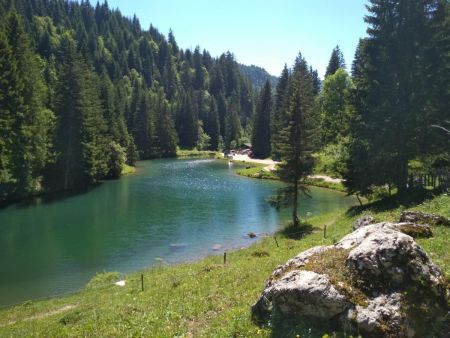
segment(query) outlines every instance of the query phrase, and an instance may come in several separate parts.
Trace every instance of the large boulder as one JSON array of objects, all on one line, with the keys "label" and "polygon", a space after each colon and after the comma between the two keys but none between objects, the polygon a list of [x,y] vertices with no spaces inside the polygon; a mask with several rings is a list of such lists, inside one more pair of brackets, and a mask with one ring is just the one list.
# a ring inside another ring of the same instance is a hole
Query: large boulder
[{"label": "large boulder", "polygon": [[428,256],[412,237],[401,231],[412,223],[389,223],[385,222],[363,226],[343,238],[333,246],[316,247],[301,253],[283,265],[276,268],[270,277],[260,298],[252,307],[252,315],[256,322],[268,322],[273,314],[292,317],[302,320],[309,318],[337,323],[342,327],[351,328],[367,337],[391,336],[406,337],[418,337],[425,333],[423,329],[428,321],[438,322],[444,318],[449,310],[445,277],[439,268],[433,264]]}]

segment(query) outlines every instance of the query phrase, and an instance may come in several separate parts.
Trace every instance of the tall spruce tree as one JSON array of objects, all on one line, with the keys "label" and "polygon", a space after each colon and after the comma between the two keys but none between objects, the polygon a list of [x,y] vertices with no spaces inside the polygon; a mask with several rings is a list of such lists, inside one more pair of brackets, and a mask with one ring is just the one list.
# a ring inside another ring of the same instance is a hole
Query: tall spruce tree
[{"label": "tall spruce tree", "polygon": [[42,181],[43,169],[53,158],[51,151],[52,146],[51,137],[54,120],[53,113],[44,106],[47,98],[46,88],[41,73],[40,65],[36,56],[33,52],[21,18],[16,12],[12,12],[7,15],[5,22],[6,40],[4,36],[2,49],[5,54],[2,62],[10,62],[10,65],[3,65],[5,71],[2,83],[4,87],[1,96],[2,113],[0,119],[4,125],[4,134],[0,153],[4,154],[0,162],[0,175],[6,183],[10,183],[8,194],[16,198],[42,191]]},{"label": "tall spruce tree", "polygon": [[76,50],[75,43],[67,33],[61,43],[61,58],[62,66],[60,71],[55,110],[58,121],[58,126],[56,142],[59,155],[55,176],[59,178],[58,187],[66,190],[89,185],[104,176],[108,173],[107,143],[105,142],[106,126],[101,111],[101,104],[98,92],[98,82],[86,64],[84,64]]},{"label": "tall spruce tree", "polygon": [[345,68],[345,62],[343,54],[338,45],[333,49],[326,71],[325,76],[325,78],[330,75],[332,75],[340,68]]},{"label": "tall spruce tree", "polygon": [[160,88],[157,95],[155,107],[156,115],[155,121],[158,121],[158,123],[154,125],[156,139],[154,143],[157,147],[155,153],[160,157],[172,157],[176,155],[177,144],[178,140],[172,115],[168,101],[165,97],[164,90]]},{"label": "tall spruce tree", "polygon": [[300,226],[300,221],[298,215],[298,202],[299,192],[307,193],[308,191],[304,181],[312,171],[313,163],[313,158],[311,154],[313,150],[313,133],[314,93],[313,82],[306,62],[301,54],[297,57],[296,62],[290,83],[288,110],[288,126],[282,131],[278,147],[280,150],[282,161],[277,172],[280,178],[287,183],[287,187],[280,190],[273,202],[277,207],[284,207],[288,206],[292,208],[292,223],[295,229]]},{"label": "tall spruce tree", "polygon": [[265,158],[270,156],[271,150],[271,132],[270,127],[271,125],[270,118],[272,114],[272,91],[271,86],[269,80],[267,80],[262,90],[261,91],[256,110],[253,124],[252,145],[253,153],[254,157],[259,158]]},{"label": "tall spruce tree", "polygon": [[[355,140],[359,143],[358,153],[362,154],[362,149],[366,149],[367,154],[363,156],[350,156],[351,167],[356,168],[364,165],[371,174],[365,184],[369,186],[394,185],[402,192],[408,187],[408,161],[418,155],[418,139],[423,133],[423,127],[428,128],[425,111],[427,106],[426,63],[425,50],[433,36],[430,26],[436,12],[437,1],[430,0],[413,2],[404,0],[390,1],[373,1],[369,7],[370,15],[365,18],[369,25],[368,31],[369,37],[364,44],[363,62],[358,62],[358,79],[355,83],[356,87],[355,106],[360,116],[360,124],[356,128]],[[358,157],[363,160],[369,158],[369,162],[358,161]]]},{"label": "tall spruce tree", "polygon": [[285,64],[277,84],[275,95],[275,99],[273,111],[273,116],[271,119],[271,129],[272,135],[271,140],[272,154],[272,158],[279,160],[281,156],[278,146],[280,142],[280,136],[282,131],[287,125],[287,115],[288,93],[289,82],[290,76],[289,71],[286,64]]}]

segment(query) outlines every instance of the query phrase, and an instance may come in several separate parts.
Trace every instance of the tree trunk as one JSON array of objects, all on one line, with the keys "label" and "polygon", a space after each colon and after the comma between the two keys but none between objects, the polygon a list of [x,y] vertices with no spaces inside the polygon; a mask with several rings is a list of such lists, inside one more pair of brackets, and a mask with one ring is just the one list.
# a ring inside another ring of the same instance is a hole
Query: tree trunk
[{"label": "tree trunk", "polygon": [[293,207],[293,211],[292,215],[293,219],[293,225],[294,227],[298,227],[299,225],[299,221],[297,212],[298,204],[298,180],[295,180],[294,184],[294,188]]},{"label": "tree trunk", "polygon": [[400,194],[404,193],[407,189],[408,184],[408,163],[407,159],[402,159],[399,169],[400,173],[397,185],[398,191],[399,195]]},{"label": "tree trunk", "polygon": [[359,194],[356,194],[357,199],[361,207],[363,206],[362,202],[360,198]]}]

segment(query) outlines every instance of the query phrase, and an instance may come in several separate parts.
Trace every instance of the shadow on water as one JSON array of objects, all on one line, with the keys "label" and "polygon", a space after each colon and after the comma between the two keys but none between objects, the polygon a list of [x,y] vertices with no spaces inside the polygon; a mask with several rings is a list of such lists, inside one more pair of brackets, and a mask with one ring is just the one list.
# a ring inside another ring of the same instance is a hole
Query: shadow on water
[{"label": "shadow on water", "polygon": [[0,210],[13,206],[17,208],[25,208],[38,205],[45,204],[49,204],[57,202],[74,197],[83,195],[93,191],[102,185],[102,182],[99,182],[89,186],[70,190],[71,191],[61,191],[47,192],[41,195],[34,196],[21,199],[12,200],[8,201],[0,201]]}]

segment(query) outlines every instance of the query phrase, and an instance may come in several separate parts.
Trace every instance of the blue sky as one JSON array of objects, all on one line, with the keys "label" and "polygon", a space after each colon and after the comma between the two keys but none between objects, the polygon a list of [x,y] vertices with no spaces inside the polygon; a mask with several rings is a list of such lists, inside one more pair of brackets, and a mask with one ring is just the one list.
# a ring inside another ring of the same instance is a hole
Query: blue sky
[{"label": "blue sky", "polygon": [[180,48],[193,48],[197,45],[209,51],[212,56],[217,56],[228,50],[233,52],[239,62],[246,64],[253,64],[263,67],[272,74],[278,76],[286,62],[290,67],[299,51],[313,67],[318,69],[320,76],[324,74],[332,49],[338,44],[343,52],[348,68],[351,64],[358,39],[366,35],[366,25],[362,18],[368,13],[364,5],[369,1],[361,0],[244,0],[117,0],[107,0],[111,8],[119,8],[125,16],[137,15],[143,28],[147,29],[151,23],[166,35],[171,27]]}]

